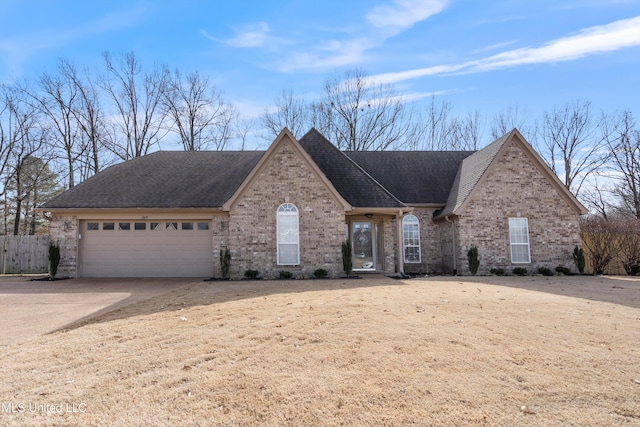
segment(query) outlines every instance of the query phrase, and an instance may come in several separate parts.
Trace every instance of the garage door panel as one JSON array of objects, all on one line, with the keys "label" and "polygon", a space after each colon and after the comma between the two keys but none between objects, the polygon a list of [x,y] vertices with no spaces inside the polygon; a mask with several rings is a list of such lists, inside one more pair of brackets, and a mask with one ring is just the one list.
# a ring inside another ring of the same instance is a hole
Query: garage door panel
[{"label": "garage door panel", "polygon": [[[154,229],[151,222],[144,222],[128,220],[116,221],[112,220],[92,221],[89,225],[87,220],[83,222],[80,244],[80,275],[90,277],[210,277],[212,273],[213,247],[211,227],[204,229],[197,229],[197,222],[192,222],[193,229],[182,230],[181,221],[153,221],[158,224]],[[129,223],[129,229],[120,229],[119,223]],[[110,223],[114,223],[113,229],[109,229]],[[166,223],[170,223],[170,227],[166,228]],[[175,222],[177,229],[172,229]],[[208,224],[206,220],[199,221]]]}]

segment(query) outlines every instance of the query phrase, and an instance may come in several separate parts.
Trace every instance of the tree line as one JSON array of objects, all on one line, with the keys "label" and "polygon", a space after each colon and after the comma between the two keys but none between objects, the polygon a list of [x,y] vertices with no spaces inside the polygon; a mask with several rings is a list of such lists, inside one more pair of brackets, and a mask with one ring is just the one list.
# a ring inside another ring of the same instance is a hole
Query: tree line
[{"label": "tree line", "polygon": [[474,150],[481,148],[487,130],[492,140],[517,127],[574,195],[598,215],[640,218],[640,130],[631,111],[595,114],[589,101],[573,101],[550,110],[537,119],[532,118],[518,105],[508,107],[488,119],[478,110],[458,115],[449,101],[436,96],[413,98],[399,94],[392,85],[376,83],[361,69],[350,69],[327,76],[321,95],[314,99],[285,89],[257,119],[242,118],[235,107],[209,79],[196,71],[185,74],[162,63],[144,68],[134,52],[113,53],[104,51],[99,69],[80,68],[68,60],[60,59],[54,71],[43,73],[33,81],[23,80],[0,85],[0,194],[3,198],[3,234],[35,234],[44,221],[34,209],[39,204],[95,174],[109,165],[141,156],[158,149],[178,146],[187,151],[208,150],[246,149],[249,141],[258,137],[268,143],[286,126],[297,138],[313,126],[342,150]]}]

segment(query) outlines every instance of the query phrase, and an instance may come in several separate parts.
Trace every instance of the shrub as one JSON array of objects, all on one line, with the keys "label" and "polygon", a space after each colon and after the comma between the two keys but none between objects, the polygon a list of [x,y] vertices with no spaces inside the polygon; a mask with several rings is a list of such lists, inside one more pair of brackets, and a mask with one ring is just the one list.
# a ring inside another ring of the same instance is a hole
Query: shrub
[{"label": "shrub", "polygon": [[550,268],[542,266],[537,268],[537,273],[542,275],[545,276],[553,276],[554,274],[552,270]]},{"label": "shrub", "polygon": [[469,270],[473,276],[476,274],[480,263],[478,256],[478,250],[477,246],[473,245],[472,245],[469,250],[468,249],[467,255],[469,266]]},{"label": "shrub", "polygon": [[498,276],[503,276],[505,273],[504,269],[500,268],[491,268],[490,271],[491,274]]},{"label": "shrub", "polygon": [[594,274],[604,274],[608,266],[616,257],[619,252],[619,228],[616,221],[600,217],[589,217],[580,219],[580,229],[582,241],[585,251],[585,255],[589,257]]},{"label": "shrub", "polygon": [[246,278],[251,279],[256,279],[259,273],[259,271],[257,270],[247,269],[249,270],[245,270],[244,275]]},{"label": "shrub", "polygon": [[221,275],[223,279],[229,278],[228,277],[229,272],[231,255],[229,249],[225,247],[224,249],[220,249],[220,253],[219,255],[220,259],[221,271]]},{"label": "shrub", "polygon": [[565,267],[561,265],[560,265],[555,268],[555,271],[559,273],[559,274],[568,275],[572,272],[571,271],[568,267]]},{"label": "shrub", "polygon": [[576,245],[573,252],[573,256],[574,262],[580,274],[583,274],[585,267],[586,262],[583,249],[577,246]]},{"label": "shrub", "polygon": [[527,275],[527,269],[522,267],[514,267],[512,271],[513,274],[519,276],[523,276]]},{"label": "shrub", "polygon": [[320,268],[318,269],[316,269],[313,273],[314,277],[319,278],[325,278],[328,274],[327,270]]},{"label": "shrub", "polygon": [[279,278],[282,279],[290,279],[294,276],[293,275],[290,271],[280,271],[279,274]]},{"label": "shrub", "polygon": [[48,251],[49,253],[48,260],[49,258],[49,266],[50,276],[53,280],[56,275],[60,260],[60,249],[58,245],[50,242]]},{"label": "shrub", "polygon": [[619,219],[619,245],[618,258],[621,262],[624,269],[627,275],[636,276],[640,271],[640,221],[637,219]]},{"label": "shrub", "polygon": [[346,239],[342,244],[342,255],[343,271],[348,278],[352,273],[353,266],[352,262],[352,248],[351,244],[350,239]]}]

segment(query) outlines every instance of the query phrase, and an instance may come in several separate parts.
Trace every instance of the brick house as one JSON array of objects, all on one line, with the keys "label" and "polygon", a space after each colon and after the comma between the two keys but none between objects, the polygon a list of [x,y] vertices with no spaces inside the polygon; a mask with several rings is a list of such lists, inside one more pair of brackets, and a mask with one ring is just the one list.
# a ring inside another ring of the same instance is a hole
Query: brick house
[{"label": "brick house", "polygon": [[40,209],[52,213],[51,236],[61,247],[60,273],[74,277],[113,276],[127,277],[178,276],[207,277],[220,275],[219,250],[227,247],[231,253],[231,278],[240,278],[247,269],[258,270],[263,277],[277,277],[280,271],[289,271],[296,277],[310,277],[318,267],[327,270],[332,278],[342,276],[341,245],[347,236],[351,237],[354,272],[469,273],[466,252],[472,244],[479,248],[480,266],[478,274],[487,274],[491,268],[538,267],[572,266],[572,250],[579,242],[578,218],[587,212],[519,133],[515,129],[477,152],[341,152],[314,128],[298,141],[285,128],[265,152],[158,152],[108,168],[43,205]]}]

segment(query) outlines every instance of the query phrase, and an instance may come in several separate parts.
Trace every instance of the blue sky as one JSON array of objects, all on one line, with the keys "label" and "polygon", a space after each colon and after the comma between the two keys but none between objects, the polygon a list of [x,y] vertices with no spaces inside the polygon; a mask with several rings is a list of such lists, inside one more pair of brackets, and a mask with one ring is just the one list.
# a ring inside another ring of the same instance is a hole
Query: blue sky
[{"label": "blue sky", "polygon": [[319,95],[328,74],[347,67],[360,67],[379,81],[393,83],[399,92],[414,99],[435,94],[449,101],[457,114],[478,109],[488,120],[494,113],[516,104],[532,117],[573,100],[591,100],[595,111],[629,109],[640,117],[640,0],[344,0],[338,1],[248,0],[244,1],[146,0],[0,0],[0,81],[26,77],[33,80],[43,71],[54,71],[58,58],[65,58],[81,66],[100,68],[102,51],[134,51],[144,63],[163,62],[184,72],[197,71],[208,76],[245,117],[260,115],[284,89],[312,97]]}]

